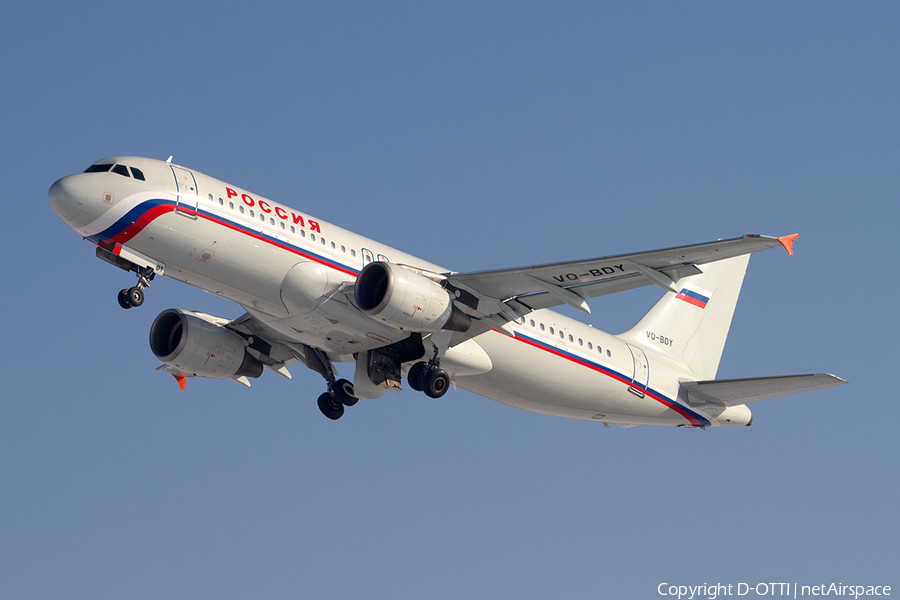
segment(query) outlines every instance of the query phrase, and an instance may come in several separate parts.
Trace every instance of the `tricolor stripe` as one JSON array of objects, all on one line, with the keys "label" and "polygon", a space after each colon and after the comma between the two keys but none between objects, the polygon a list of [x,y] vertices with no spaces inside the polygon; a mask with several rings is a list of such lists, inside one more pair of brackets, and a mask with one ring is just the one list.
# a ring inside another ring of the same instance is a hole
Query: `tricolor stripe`
[{"label": "tricolor stripe", "polygon": [[[559,348],[537,339],[516,331],[514,339],[597,372],[629,386],[632,384],[632,378],[594,361]],[[711,423],[707,418],[688,407],[669,398],[657,390],[647,387],[644,395],[651,398],[677,413],[687,420],[694,427],[710,427]],[[506,335],[505,333],[495,330]]]},{"label": "tricolor stripe", "polygon": [[[105,245],[118,243],[125,244],[141,232],[160,216],[175,212],[177,204],[172,200],[155,198],[140,202],[121,217],[98,233],[87,236],[88,240],[97,245]],[[225,218],[220,215],[198,208],[197,217],[211,222],[310,260],[323,264],[343,273],[356,277],[360,271],[314,252],[304,247],[298,246]]]}]

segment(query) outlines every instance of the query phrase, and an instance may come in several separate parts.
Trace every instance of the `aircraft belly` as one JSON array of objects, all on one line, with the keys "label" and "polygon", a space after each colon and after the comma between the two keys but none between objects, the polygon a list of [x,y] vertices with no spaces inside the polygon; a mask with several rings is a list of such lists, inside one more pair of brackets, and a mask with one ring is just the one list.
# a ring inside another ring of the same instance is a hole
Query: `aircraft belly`
[{"label": "aircraft belly", "polygon": [[280,296],[280,286],[285,274],[296,261],[296,257],[266,244],[202,219],[193,220],[172,212],[161,217],[130,241],[128,245],[166,264],[166,275],[270,314],[287,315]]},{"label": "aircraft belly", "polygon": [[460,387],[508,405],[538,413],[578,419],[631,424],[685,424],[684,418],[658,402],[648,398],[641,398],[628,391],[629,384],[567,359],[531,346],[492,330],[475,339],[487,352],[493,364],[491,371],[481,375],[457,378],[457,383]]}]

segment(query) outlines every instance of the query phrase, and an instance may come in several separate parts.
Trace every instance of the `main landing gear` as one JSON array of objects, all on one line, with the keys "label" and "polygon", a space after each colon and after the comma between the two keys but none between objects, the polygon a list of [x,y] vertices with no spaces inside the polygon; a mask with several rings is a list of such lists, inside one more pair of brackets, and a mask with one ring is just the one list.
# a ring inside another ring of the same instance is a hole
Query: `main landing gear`
[{"label": "main landing gear", "polygon": [[155,276],[153,269],[149,267],[145,267],[137,272],[138,280],[138,284],[134,287],[121,290],[118,294],[117,299],[120,306],[125,309],[141,306],[144,301],[144,289],[150,286],[150,282]]},{"label": "main landing gear", "polygon": [[354,388],[352,383],[345,379],[341,379],[329,385],[328,391],[319,396],[317,404],[321,412],[328,418],[332,420],[336,420],[342,417],[346,406],[353,406],[358,402],[358,398],[353,396],[353,392]]},{"label": "main landing gear", "polygon": [[436,399],[442,397],[448,389],[450,384],[450,378],[446,371],[440,368],[436,359],[428,362],[418,362],[411,367],[408,373],[408,381],[411,388],[417,391],[424,391],[427,396]]}]

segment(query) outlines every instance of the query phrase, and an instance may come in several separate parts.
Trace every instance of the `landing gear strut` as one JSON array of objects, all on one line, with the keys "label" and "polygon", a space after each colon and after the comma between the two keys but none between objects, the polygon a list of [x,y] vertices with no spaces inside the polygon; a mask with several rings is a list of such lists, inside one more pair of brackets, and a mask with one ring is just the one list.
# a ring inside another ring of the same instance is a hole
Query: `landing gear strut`
[{"label": "landing gear strut", "polygon": [[328,391],[320,395],[317,402],[320,411],[329,419],[336,420],[342,417],[346,406],[353,406],[359,401],[354,395],[354,388],[353,383],[345,379],[336,379],[333,366],[325,353],[319,349],[306,346],[305,350],[306,358],[305,363],[311,369],[321,374],[328,383]]},{"label": "landing gear strut", "polygon": [[144,289],[150,286],[150,282],[155,276],[155,272],[151,267],[146,267],[137,271],[138,283],[135,287],[121,290],[118,294],[117,299],[120,306],[125,309],[141,306],[144,301]]}]

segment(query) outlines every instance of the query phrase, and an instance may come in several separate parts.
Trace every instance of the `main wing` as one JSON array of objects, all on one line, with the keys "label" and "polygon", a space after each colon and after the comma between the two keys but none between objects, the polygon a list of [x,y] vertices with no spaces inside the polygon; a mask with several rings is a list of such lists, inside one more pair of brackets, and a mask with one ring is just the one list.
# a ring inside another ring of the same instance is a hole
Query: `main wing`
[{"label": "main wing", "polygon": [[781,246],[791,254],[796,234],[779,238],[759,235],[747,235],[737,238],[630,254],[626,254],[576,261],[497,270],[447,274],[444,284],[468,310],[469,315],[483,320],[485,325],[476,329],[485,330],[491,326],[500,326],[534,310],[567,304],[585,312],[591,312],[585,301],[590,298],[653,284],[670,291],[679,292],[676,283],[679,278],[701,273],[699,265]]}]

